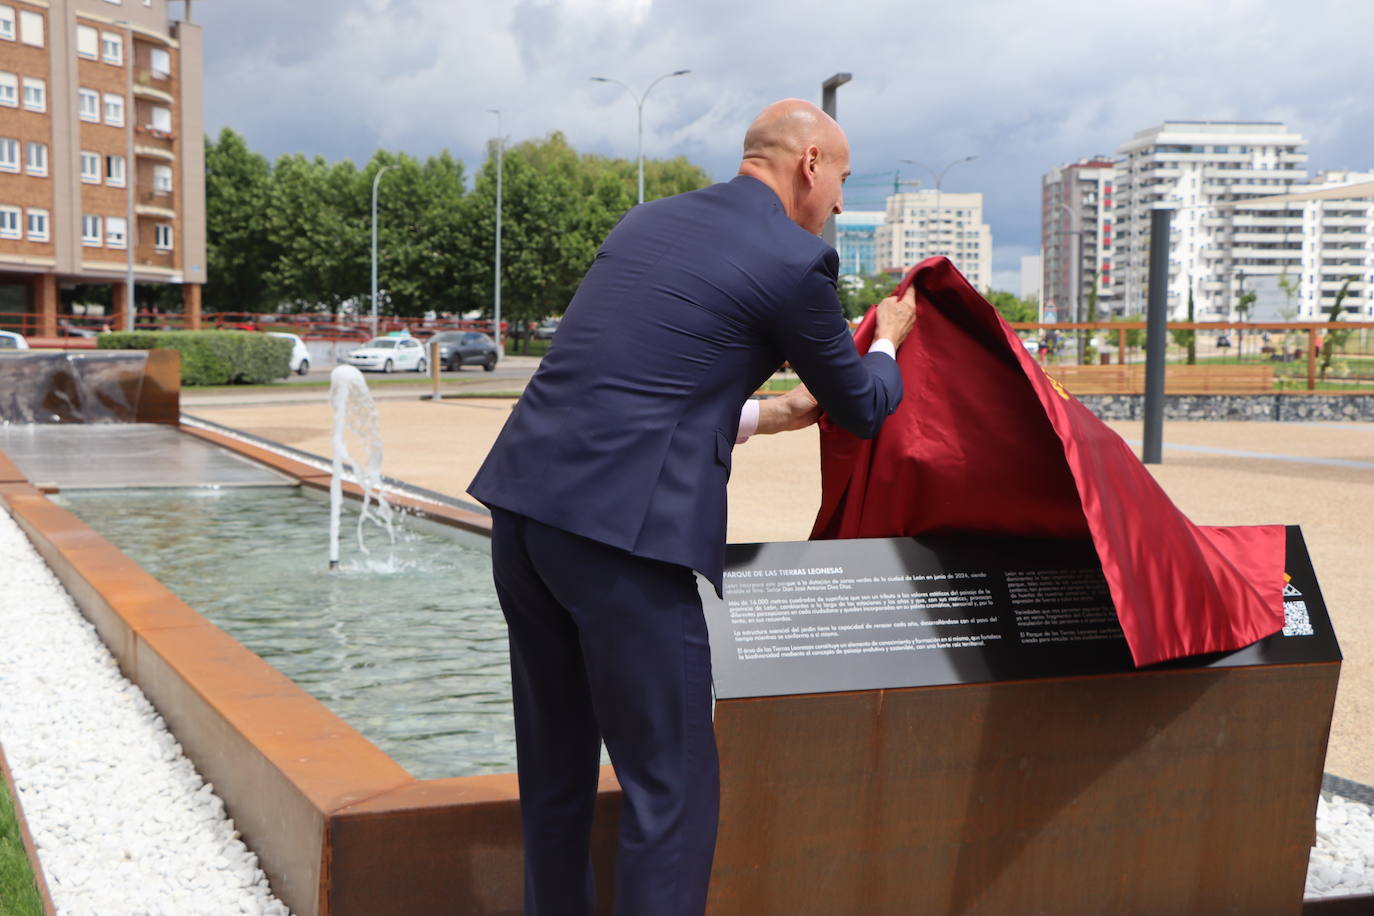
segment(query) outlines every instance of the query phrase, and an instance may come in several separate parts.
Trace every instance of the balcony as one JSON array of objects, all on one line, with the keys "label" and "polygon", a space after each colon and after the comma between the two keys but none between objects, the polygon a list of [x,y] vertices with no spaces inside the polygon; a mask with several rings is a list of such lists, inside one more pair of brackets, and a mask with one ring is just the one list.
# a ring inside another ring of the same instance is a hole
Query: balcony
[{"label": "balcony", "polygon": [[169,105],[175,105],[175,97],[170,93],[150,86],[140,85],[136,83],[133,88],[133,93],[136,97],[148,99]]},{"label": "balcony", "polygon": [[145,158],[155,159],[166,162],[176,162],[176,155],[169,149],[165,149],[157,147],[140,145],[135,144],[135,156]]}]

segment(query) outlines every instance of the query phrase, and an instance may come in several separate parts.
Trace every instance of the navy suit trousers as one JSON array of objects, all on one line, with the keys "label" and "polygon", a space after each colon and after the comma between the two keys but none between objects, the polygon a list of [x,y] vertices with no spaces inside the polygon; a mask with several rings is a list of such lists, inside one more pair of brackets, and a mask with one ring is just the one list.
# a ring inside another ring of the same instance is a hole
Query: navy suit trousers
[{"label": "navy suit trousers", "polygon": [[595,896],[589,846],[602,740],[606,743],[623,795],[616,873],[615,913],[619,916],[700,916],[704,910],[718,821],[719,771],[711,717],[711,669],[707,630],[693,572],[685,567],[643,558],[500,509],[493,509],[492,554],[495,585],[509,627],[525,869],[525,916],[592,916]]}]

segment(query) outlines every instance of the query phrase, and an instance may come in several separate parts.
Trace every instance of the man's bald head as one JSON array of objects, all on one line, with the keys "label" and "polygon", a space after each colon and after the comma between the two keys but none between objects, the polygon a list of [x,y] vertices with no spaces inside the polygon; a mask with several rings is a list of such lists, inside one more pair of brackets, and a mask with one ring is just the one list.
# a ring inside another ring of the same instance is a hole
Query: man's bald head
[{"label": "man's bald head", "polygon": [[756,118],[746,133],[740,174],[756,178],[769,186],[779,197],[789,217],[809,231],[819,234],[828,215],[842,210],[842,186],[849,173],[849,147],[843,131],[833,119],[812,103],[798,99],[786,99],[767,106]]},{"label": "man's bald head", "polygon": [[827,154],[837,154],[842,147],[847,154],[847,144],[843,132],[832,118],[812,103],[799,99],[785,99],[769,105],[755,118],[744,138],[744,159],[790,159],[802,153],[808,146],[815,145]]}]

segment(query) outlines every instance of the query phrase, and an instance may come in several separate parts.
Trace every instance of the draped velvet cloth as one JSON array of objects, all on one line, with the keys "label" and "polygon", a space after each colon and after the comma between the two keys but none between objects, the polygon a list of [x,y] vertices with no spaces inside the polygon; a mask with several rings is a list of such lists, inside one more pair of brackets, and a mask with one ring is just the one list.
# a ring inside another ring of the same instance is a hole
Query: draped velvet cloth
[{"label": "draped velvet cloth", "polygon": [[[1194,525],[1174,505],[1126,443],[1042,370],[998,313],[945,258],[931,258],[911,269],[895,293],[916,288],[916,327],[896,354],[905,389],[904,399],[873,440],[862,440],[821,419],[822,502],[811,538],[887,537],[961,532],[1093,540],[1123,630],[1137,667],[1184,656],[1235,650],[1275,632],[1283,626],[1284,526],[1211,527]],[[855,333],[857,349],[865,353],[873,339],[876,312],[871,309]]]}]

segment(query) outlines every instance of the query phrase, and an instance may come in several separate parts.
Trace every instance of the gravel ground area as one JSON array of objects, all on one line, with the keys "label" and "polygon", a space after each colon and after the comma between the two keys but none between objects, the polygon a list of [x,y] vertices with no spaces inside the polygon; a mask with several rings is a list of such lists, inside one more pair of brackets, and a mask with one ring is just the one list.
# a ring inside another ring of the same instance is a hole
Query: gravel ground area
[{"label": "gravel ground area", "polygon": [[288,916],[288,909],[273,896],[256,857],[241,841],[212,786],[203,781],[141,691],[122,676],[108,650],[9,515],[0,510],[0,565],[5,581],[0,593],[0,736],[56,907],[65,916],[228,916],[232,914]]}]

